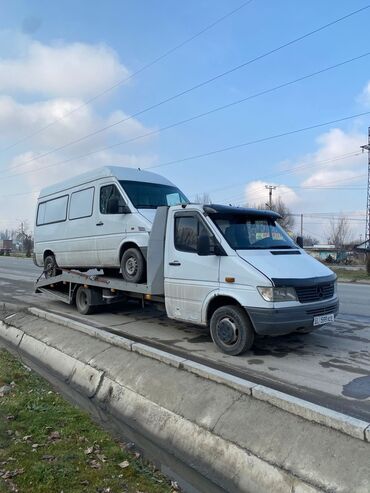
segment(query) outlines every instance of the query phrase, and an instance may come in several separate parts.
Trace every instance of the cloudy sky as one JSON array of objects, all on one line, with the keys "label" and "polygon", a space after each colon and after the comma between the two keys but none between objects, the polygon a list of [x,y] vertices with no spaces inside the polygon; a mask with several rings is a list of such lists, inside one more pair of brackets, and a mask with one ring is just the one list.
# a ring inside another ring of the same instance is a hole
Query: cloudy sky
[{"label": "cloudy sky", "polygon": [[38,190],[44,186],[87,170],[108,164],[149,168],[172,179],[190,198],[207,191],[215,202],[256,205],[268,201],[267,184],[275,185],[274,197],[280,196],[294,214],[304,214],[304,231],[323,242],[327,240],[329,218],[347,215],[356,239],[364,235],[365,223],[367,156],[360,153],[360,146],[367,143],[367,129],[370,124],[370,54],[365,42],[370,18],[369,8],[307,36],[303,36],[367,5],[364,1],[302,2],[295,0],[190,0],[186,2],[138,0],[134,1],[78,2],[72,1],[54,2],[13,0],[1,2],[0,37],[0,229],[16,227],[22,219],[32,224]]}]

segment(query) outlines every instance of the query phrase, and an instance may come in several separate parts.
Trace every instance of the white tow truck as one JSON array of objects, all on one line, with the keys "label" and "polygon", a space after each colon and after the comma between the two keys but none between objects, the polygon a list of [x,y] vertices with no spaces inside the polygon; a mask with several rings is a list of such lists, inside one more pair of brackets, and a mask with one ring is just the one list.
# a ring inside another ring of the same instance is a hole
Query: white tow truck
[{"label": "white tow truck", "polygon": [[86,315],[94,312],[98,306],[120,301],[132,297],[164,304],[168,318],[209,327],[213,341],[225,354],[238,355],[251,348],[256,334],[269,335],[281,335],[294,332],[307,333],[333,321],[339,306],[336,288],[336,275],[328,268],[310,256],[276,223],[280,216],[276,212],[219,205],[181,204],[183,205],[158,207],[151,230],[146,255],[146,272],[145,281],[139,284],[123,280],[121,276],[110,277],[103,274],[92,274],[62,268],[61,274],[51,276],[45,270],[35,285],[36,292],[45,293],[70,304],[75,303],[79,312]]}]

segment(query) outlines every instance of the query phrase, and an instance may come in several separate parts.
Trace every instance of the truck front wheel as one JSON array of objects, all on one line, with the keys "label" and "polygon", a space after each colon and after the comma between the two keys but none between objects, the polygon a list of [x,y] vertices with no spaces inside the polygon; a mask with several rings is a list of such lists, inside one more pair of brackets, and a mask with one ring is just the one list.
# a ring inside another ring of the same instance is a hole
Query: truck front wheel
[{"label": "truck front wheel", "polygon": [[130,282],[134,283],[138,283],[142,282],[145,276],[145,261],[143,256],[141,252],[136,248],[128,248],[124,253],[121,260],[121,270],[124,280]]},{"label": "truck front wheel", "polygon": [[214,342],[223,353],[235,356],[244,353],[252,347],[254,340],[254,329],[245,311],[242,307],[235,305],[228,305],[216,309],[211,318],[210,323],[211,336]]}]

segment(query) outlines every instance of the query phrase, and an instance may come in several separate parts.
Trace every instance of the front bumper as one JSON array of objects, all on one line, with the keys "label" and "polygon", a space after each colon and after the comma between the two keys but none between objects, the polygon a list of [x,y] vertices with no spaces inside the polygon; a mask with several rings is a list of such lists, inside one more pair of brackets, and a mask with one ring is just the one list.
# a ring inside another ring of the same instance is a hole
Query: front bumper
[{"label": "front bumper", "polygon": [[337,315],[339,308],[339,301],[337,296],[328,300],[312,303],[302,304],[299,306],[279,308],[263,308],[245,307],[254,327],[256,333],[262,335],[282,335],[287,334],[301,330],[305,331],[314,330],[322,326],[313,326],[313,320],[315,316],[330,314]]}]

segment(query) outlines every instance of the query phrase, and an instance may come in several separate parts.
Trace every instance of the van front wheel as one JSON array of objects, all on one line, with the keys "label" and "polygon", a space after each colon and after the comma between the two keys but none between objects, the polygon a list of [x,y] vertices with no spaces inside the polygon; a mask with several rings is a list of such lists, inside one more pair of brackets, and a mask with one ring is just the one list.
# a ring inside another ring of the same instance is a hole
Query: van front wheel
[{"label": "van front wheel", "polygon": [[213,314],[210,321],[210,327],[212,339],[221,351],[227,354],[235,356],[244,353],[252,347],[254,340],[254,329],[245,311],[241,306],[229,305],[217,309]]},{"label": "van front wheel", "polygon": [[45,257],[44,264],[44,268],[45,278],[49,278],[54,277],[61,274],[63,272],[58,268],[55,257],[54,255],[49,255]]},{"label": "van front wheel", "polygon": [[134,283],[139,283],[143,281],[145,273],[145,261],[143,256],[140,251],[136,248],[128,248],[124,253],[121,260],[121,270],[124,280]]}]

